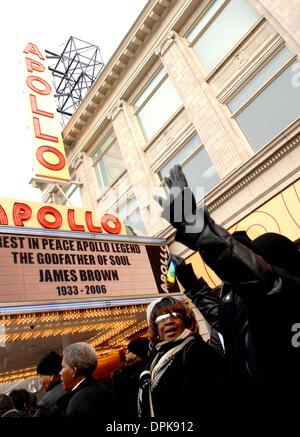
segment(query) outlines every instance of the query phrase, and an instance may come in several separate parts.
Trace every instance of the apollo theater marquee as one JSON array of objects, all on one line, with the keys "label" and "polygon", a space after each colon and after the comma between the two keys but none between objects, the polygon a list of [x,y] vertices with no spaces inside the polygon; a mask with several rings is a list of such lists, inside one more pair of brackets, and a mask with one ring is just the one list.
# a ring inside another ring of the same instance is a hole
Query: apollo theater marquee
[{"label": "apollo theater marquee", "polygon": [[[89,341],[95,348],[100,356],[106,356],[106,363],[127,344],[128,340],[136,334],[146,332],[145,310],[147,305],[153,298],[169,292],[164,282],[167,270],[168,250],[164,240],[146,237],[128,237],[123,222],[117,215],[107,211],[92,211],[85,209],[20,200],[0,199],[0,345],[0,384],[32,378],[36,375],[35,366],[38,359],[45,351],[53,349],[60,353],[65,345],[78,341]],[[64,146],[55,107],[50,75],[45,62],[45,57],[36,45],[29,43],[24,50],[26,73],[26,97],[29,104],[30,124],[34,154],[34,179],[48,182],[67,183],[70,179]],[[102,367],[100,376],[106,374]]]}]

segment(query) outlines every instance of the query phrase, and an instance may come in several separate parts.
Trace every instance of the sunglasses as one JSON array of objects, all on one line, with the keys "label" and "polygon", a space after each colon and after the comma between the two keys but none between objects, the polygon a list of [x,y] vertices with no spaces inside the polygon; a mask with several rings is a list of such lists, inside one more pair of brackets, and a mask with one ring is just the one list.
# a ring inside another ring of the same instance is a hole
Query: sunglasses
[{"label": "sunglasses", "polygon": [[177,312],[170,312],[172,313],[163,314],[156,317],[155,322],[157,325],[160,322],[165,320],[169,318],[172,319],[178,318],[182,318],[181,314]]}]

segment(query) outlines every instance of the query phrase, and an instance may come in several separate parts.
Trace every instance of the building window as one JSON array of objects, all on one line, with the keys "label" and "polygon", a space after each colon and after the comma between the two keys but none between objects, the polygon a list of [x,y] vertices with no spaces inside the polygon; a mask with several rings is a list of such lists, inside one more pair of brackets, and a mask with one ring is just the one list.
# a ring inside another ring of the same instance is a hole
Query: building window
[{"label": "building window", "polygon": [[212,163],[208,154],[203,146],[199,136],[196,134],[159,170],[158,174],[161,180],[168,175],[171,168],[176,164],[180,164],[186,176],[189,185],[192,189],[197,201],[198,201],[216,185],[219,183],[220,179]]},{"label": "building window", "polygon": [[203,66],[208,73],[212,71],[234,47],[259,19],[259,15],[250,5],[247,0],[215,0],[212,4],[189,33],[187,37],[188,42],[192,45]]},{"label": "building window", "polygon": [[101,192],[111,185],[118,176],[124,171],[125,167],[124,161],[123,161],[120,149],[115,136],[112,130],[108,135],[102,142],[99,147],[96,151],[92,156],[92,161],[95,169],[98,185]]},{"label": "building window", "polygon": [[115,208],[117,214],[121,217],[123,221],[125,226],[128,226],[132,229],[139,234],[146,235],[146,229],[141,216],[140,211],[137,204],[135,196],[132,194],[122,205]]},{"label": "building window", "polygon": [[82,203],[80,194],[80,190],[78,186],[73,183],[71,183],[67,185],[60,185],[60,190],[58,190],[56,195],[57,197],[57,203],[63,205],[68,205],[76,207],[82,207]]},{"label": "building window", "polygon": [[295,61],[293,55],[287,48],[283,48],[264,66],[248,82],[227,104],[228,108],[232,113],[234,118],[255,151],[257,151],[275,137],[286,128],[300,116],[300,87],[293,87],[293,77],[294,73],[293,66],[299,61]]},{"label": "building window", "polygon": [[163,68],[150,82],[139,97],[133,104],[134,109],[146,140],[150,140],[162,127],[182,105],[182,103],[178,95],[165,70]]}]

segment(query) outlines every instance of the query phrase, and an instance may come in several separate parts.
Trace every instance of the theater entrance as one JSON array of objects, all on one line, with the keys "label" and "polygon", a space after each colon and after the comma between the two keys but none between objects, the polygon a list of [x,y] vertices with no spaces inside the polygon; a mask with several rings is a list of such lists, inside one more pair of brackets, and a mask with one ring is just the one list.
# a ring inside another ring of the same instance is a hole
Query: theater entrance
[{"label": "theater entrance", "polygon": [[[39,389],[36,377],[36,364],[44,353],[52,349],[60,354],[67,345],[80,341],[86,341],[94,346],[99,356],[99,365],[95,375],[99,380],[108,378],[112,369],[120,364],[122,352],[133,336],[146,334],[146,306],[154,299],[168,291],[165,285],[165,275],[167,271],[168,250],[164,240],[154,238],[85,234],[43,230],[42,235],[33,229],[17,229],[5,228],[0,231],[0,392],[7,392],[13,387],[25,387],[32,391]],[[179,289],[173,289],[171,294],[179,294]]]}]

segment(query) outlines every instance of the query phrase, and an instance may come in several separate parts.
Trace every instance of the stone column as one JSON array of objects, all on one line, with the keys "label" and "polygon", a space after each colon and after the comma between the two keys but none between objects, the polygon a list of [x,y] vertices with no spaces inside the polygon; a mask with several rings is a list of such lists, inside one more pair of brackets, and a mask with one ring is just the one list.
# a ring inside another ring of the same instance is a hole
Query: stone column
[{"label": "stone column", "polygon": [[265,17],[274,28],[284,39],[289,49],[300,57],[300,4],[299,0],[250,0],[250,4],[252,4],[253,8],[257,10],[259,14]]},{"label": "stone column", "polygon": [[202,141],[221,178],[225,176],[253,155],[253,151],[251,147],[243,138],[238,135],[237,131],[226,113],[223,105],[218,102],[209,85],[205,82],[203,73],[196,56],[188,45],[186,41],[172,30],[156,50],[156,54],[159,55],[168,74],[183,102],[189,118],[192,122]]},{"label": "stone column", "polygon": [[146,228],[149,233],[153,234],[161,228],[161,223],[158,219],[155,224],[150,216],[150,206],[153,202],[152,198],[155,187],[159,184],[159,177],[152,172],[146,155],[142,149],[146,144],[139,125],[132,108],[126,101],[120,100],[108,115],[108,117],[112,122],[113,128],[116,135],[127,170],[130,181]]},{"label": "stone column", "polygon": [[70,165],[71,169],[75,171],[78,181],[82,182],[82,186],[80,186],[80,192],[83,208],[95,210],[99,208],[96,201],[98,187],[96,178],[95,173],[92,168],[92,164],[91,159],[86,153],[81,151],[76,156],[71,162]]}]

